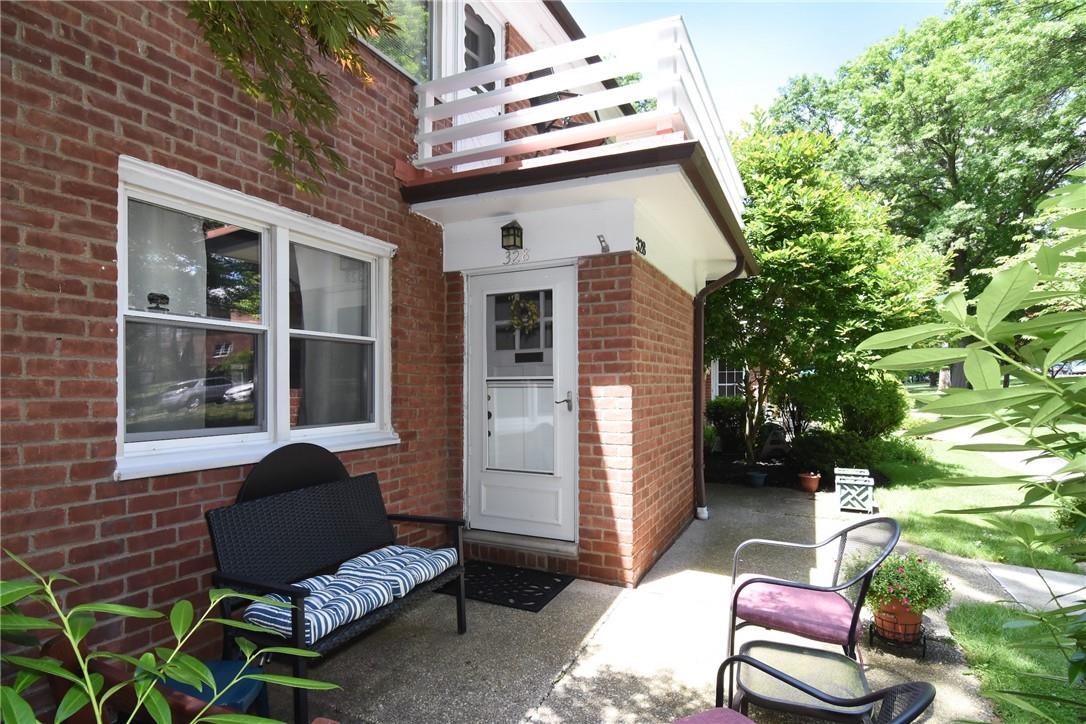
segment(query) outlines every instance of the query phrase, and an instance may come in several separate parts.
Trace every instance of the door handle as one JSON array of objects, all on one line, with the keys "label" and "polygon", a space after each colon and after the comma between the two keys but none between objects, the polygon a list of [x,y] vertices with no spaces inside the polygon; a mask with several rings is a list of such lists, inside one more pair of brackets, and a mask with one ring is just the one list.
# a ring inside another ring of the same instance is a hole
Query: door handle
[{"label": "door handle", "polygon": [[555,401],[555,404],[565,404],[568,411],[572,411],[573,407],[573,400],[571,391],[567,391],[567,395],[564,399]]}]

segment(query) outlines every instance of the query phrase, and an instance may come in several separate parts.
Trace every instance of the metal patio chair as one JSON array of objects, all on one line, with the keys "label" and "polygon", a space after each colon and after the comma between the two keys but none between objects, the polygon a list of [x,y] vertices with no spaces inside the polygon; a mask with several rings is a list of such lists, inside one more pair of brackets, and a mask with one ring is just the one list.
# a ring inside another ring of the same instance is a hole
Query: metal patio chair
[{"label": "metal patio chair", "polygon": [[[791,633],[804,638],[841,646],[848,657],[855,658],[860,612],[875,570],[896,546],[900,536],[900,527],[896,520],[885,516],[859,522],[818,543],[807,544],[761,539],[748,540],[737,548],[733,557],[731,609],[727,652],[729,657],[735,653],[736,632],[741,628],[752,625],[767,629]],[[828,547],[834,554],[833,575],[826,586],[765,575],[750,574],[738,575],[741,553],[754,546],[800,549],[815,552]]]},{"label": "metal patio chair", "polygon": [[914,721],[924,713],[935,698],[936,690],[930,683],[920,682],[904,683],[854,697],[840,697],[829,694],[750,656],[740,655],[727,658],[719,667],[717,675],[715,708],[677,720],[674,724],[754,724],[745,714],[731,708],[730,696],[727,709],[724,702],[724,677],[730,675],[729,668],[744,665],[754,668],[767,680],[773,682],[781,695],[808,702],[806,708],[800,703],[789,711],[819,718],[826,716],[824,705],[839,710],[854,710],[860,712],[852,719],[867,724],[907,724]]}]

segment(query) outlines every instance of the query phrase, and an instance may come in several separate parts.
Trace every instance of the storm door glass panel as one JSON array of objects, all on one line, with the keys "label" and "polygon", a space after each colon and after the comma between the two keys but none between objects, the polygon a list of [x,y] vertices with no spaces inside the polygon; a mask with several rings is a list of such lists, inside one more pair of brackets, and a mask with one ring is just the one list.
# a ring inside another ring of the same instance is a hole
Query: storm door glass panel
[{"label": "storm door glass panel", "polygon": [[252,323],[261,322],[261,235],[256,231],[131,199],[128,204],[128,310],[165,313],[190,317]]},{"label": "storm door glass panel", "polygon": [[553,474],[555,441],[554,434],[555,399],[553,369],[553,291],[547,290],[487,295],[487,405],[488,445],[487,464],[490,469]]},{"label": "storm door glass panel", "polygon": [[218,330],[164,323],[127,320],[125,331],[125,435],[127,441],[135,441],[229,433],[250,432],[264,429],[264,389],[259,383],[263,354],[263,334],[232,330]]}]

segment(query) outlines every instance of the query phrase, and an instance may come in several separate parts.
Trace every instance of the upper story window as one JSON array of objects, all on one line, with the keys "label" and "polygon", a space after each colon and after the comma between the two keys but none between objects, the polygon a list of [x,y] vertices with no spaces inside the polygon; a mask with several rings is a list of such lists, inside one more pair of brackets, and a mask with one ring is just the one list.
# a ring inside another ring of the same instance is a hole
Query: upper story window
[{"label": "upper story window", "polygon": [[433,14],[430,5],[424,0],[388,0],[389,12],[395,19],[400,32],[383,34],[367,41],[374,47],[398,66],[417,82],[424,82],[432,78],[432,64]]},{"label": "upper story window", "polygon": [[[465,5],[464,46],[464,70],[470,70],[494,63],[497,56],[496,33],[470,5]],[[496,87],[494,81],[483,85],[484,90],[492,90]]]},{"label": "upper story window", "polygon": [[391,426],[389,262],[394,246],[145,162],[122,158],[119,225],[120,299],[119,475],[131,477],[254,462],[270,449],[289,440],[308,439],[342,450],[396,442]]}]

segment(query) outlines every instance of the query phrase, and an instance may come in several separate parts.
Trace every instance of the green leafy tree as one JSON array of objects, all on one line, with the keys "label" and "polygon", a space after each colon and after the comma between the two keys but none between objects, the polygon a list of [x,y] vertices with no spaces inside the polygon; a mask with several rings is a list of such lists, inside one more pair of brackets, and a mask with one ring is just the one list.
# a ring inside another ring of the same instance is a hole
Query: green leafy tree
[{"label": "green leafy tree", "polygon": [[745,213],[747,238],[762,268],[758,276],[733,282],[709,298],[706,317],[706,355],[748,369],[745,432],[748,459],[753,460],[758,431],[766,416],[766,404],[779,384],[812,370],[828,376],[841,369],[854,369],[863,360],[852,352],[856,343],[884,325],[913,322],[924,312],[937,290],[943,261],[928,249],[894,235],[888,230],[886,209],[877,195],[851,188],[839,174],[825,168],[824,160],[832,154],[833,142],[827,135],[801,131],[776,134],[762,116],[735,145],[736,157],[750,197]]},{"label": "green leafy tree", "polygon": [[[973,390],[952,390],[929,401],[922,409],[939,419],[909,431],[915,435],[969,426],[974,434],[999,433],[999,441],[965,442],[955,448],[980,452],[1020,452],[1047,463],[1054,471],[987,478],[956,478],[931,484],[988,485],[1014,483],[1024,493],[1021,504],[940,512],[951,513],[993,514],[992,522],[1031,553],[1057,546],[1080,560],[1086,560],[1086,442],[1086,377],[1052,375],[1049,371],[1066,361],[1086,359],[1086,310],[1082,310],[1083,288],[1057,288],[1069,279],[1080,279],[1086,256],[1086,183],[1064,185],[1041,205],[1063,212],[1056,226],[1065,233],[1036,246],[1030,259],[1016,259],[994,274],[981,291],[970,299],[960,291],[951,291],[937,304],[941,321],[877,334],[860,344],[860,351],[907,348],[884,356],[875,367],[898,371],[961,362]],[[1033,632],[1025,645],[1060,651],[1067,662],[1067,684],[1081,692],[1086,682],[1086,597],[1080,590],[1073,601],[1049,612],[1024,612],[1008,625]],[[1013,517],[1016,511],[1031,508],[1057,508],[1078,519],[1069,529],[1040,535],[1031,525]],[[1006,689],[994,696],[1044,719],[1052,720],[1028,701],[1030,694]],[[967,347],[932,346],[932,339],[971,339]],[[1058,699],[1082,715],[1086,714],[1082,697]],[[1003,375],[1010,375],[1016,385],[1003,387]]]},{"label": "green leafy tree", "polygon": [[328,162],[335,170],[343,170],[346,164],[331,140],[339,108],[330,91],[333,80],[316,66],[315,57],[336,62],[348,75],[360,81],[369,81],[357,39],[395,31],[386,0],[254,0],[190,0],[188,15],[198,24],[213,54],[221,61],[247,95],[270,106],[277,124],[265,132],[264,140],[270,149],[270,163],[302,192],[317,193],[326,177],[321,162]]},{"label": "green leafy tree", "polygon": [[991,266],[998,257],[1018,252],[1024,235],[1036,232],[1029,224],[1037,202],[1086,159],[1086,4],[1078,0],[961,0],[952,4],[946,17],[928,19],[914,30],[904,31],[873,46],[840,68],[835,79],[802,76],[791,81],[771,109],[782,132],[799,128],[831,133],[839,140],[834,166],[861,187],[878,191],[892,201],[891,226],[896,232],[929,242],[936,250],[952,253],[951,280],[967,280],[974,269]]}]

